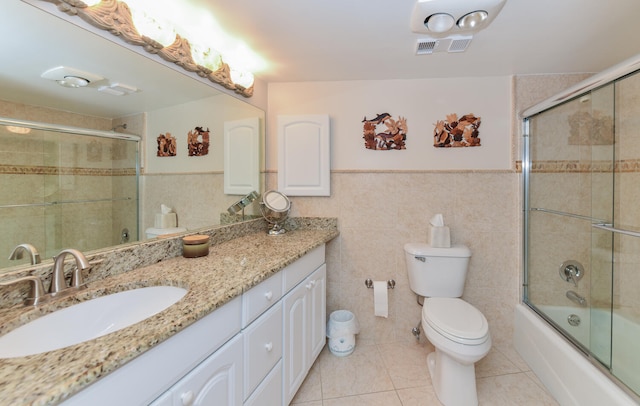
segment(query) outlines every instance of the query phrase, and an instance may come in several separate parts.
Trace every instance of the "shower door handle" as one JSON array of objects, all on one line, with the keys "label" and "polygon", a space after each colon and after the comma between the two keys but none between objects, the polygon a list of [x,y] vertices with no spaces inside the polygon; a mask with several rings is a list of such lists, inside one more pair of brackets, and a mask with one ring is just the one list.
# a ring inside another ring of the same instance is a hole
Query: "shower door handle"
[{"label": "shower door handle", "polygon": [[592,227],[595,228],[600,229],[611,232],[616,233],[627,235],[635,237],[640,237],[640,232],[636,232],[628,230],[616,228],[611,225],[612,224],[604,223],[599,223],[597,224],[592,224]]}]

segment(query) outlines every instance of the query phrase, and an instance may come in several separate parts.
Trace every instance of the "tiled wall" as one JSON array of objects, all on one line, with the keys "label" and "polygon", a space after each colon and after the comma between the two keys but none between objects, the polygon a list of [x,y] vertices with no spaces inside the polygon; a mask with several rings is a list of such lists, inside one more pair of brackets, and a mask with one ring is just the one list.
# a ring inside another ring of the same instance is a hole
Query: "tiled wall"
[{"label": "tiled wall", "polygon": [[[411,330],[420,320],[421,309],[408,285],[403,248],[405,242],[427,242],[428,221],[435,213],[442,213],[451,230],[452,241],[470,246],[473,255],[463,297],[482,311],[489,321],[494,344],[508,351],[511,345],[513,325],[513,309],[520,299],[521,273],[521,234],[522,230],[520,174],[516,170],[454,171],[422,170],[333,170],[331,176],[331,197],[292,197],[294,216],[330,216],[339,218],[340,236],[328,245],[328,312],[345,308],[354,312],[362,325],[358,341],[381,343],[399,340],[414,340]],[[573,75],[568,77],[546,76],[520,77],[513,79],[511,101],[513,120],[512,133],[507,135],[512,146],[513,168],[519,156],[521,132],[517,112],[583,79],[587,75]],[[373,291],[364,286],[366,278],[377,280],[396,279],[396,288],[389,292],[389,318],[374,317]],[[267,188],[277,188],[277,176],[274,170],[267,175]],[[333,144],[341,136],[333,128]]]},{"label": "tiled wall", "polygon": [[[137,234],[135,190],[135,167],[130,164],[135,161],[135,145],[124,141],[93,137],[79,137],[74,135],[33,130],[27,135],[13,134],[3,126],[0,130],[3,141],[0,147],[0,185],[5,192],[0,199],[0,204],[13,204],[94,200],[103,198],[110,199],[114,190],[119,197],[133,197],[133,200],[119,202],[115,205],[110,202],[57,204],[52,206],[21,208],[3,208],[0,213],[3,218],[4,231],[0,237],[0,267],[13,266],[16,262],[7,260],[10,250],[17,244],[27,242],[36,246],[43,258],[49,258],[63,248],[72,247],[84,250],[113,245],[120,242],[118,229],[128,227],[131,233]],[[96,129],[111,129],[111,120],[0,101],[0,116]]]},{"label": "tiled wall", "polygon": [[[410,331],[419,322],[421,309],[408,285],[403,246],[407,242],[427,242],[428,222],[433,213],[442,213],[451,230],[453,243],[467,244],[473,252],[464,297],[479,308],[489,319],[496,342],[509,342],[513,307],[518,301],[518,216],[517,175],[510,171],[481,173],[459,172],[395,172],[381,173],[359,172],[334,172],[331,177],[332,197],[291,197],[293,216],[330,216],[339,218],[340,236],[328,245],[328,311],[347,309],[355,313],[362,326],[359,341],[380,343],[414,339]],[[389,291],[389,319],[373,317],[373,290],[365,288],[364,281],[368,278],[379,280],[395,279],[396,289]],[[276,184],[275,174],[270,174],[268,185]]]}]

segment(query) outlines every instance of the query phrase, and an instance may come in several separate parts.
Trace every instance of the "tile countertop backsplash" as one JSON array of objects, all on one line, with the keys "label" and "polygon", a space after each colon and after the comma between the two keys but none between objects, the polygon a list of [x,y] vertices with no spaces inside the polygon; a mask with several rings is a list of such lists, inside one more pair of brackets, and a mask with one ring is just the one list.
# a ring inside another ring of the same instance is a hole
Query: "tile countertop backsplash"
[{"label": "tile countertop backsplash", "polygon": [[[267,236],[265,220],[256,220],[240,224],[197,230],[197,233],[211,235],[211,245],[209,256],[197,258],[182,258],[180,238],[160,239],[103,251],[87,258],[96,264],[87,277],[87,289],[78,294],[35,307],[28,308],[21,305],[19,296],[4,288],[0,295],[0,334],[4,333],[31,319],[82,300],[139,287],[159,285],[179,286],[190,290],[182,299],[165,310],[139,323],[99,338],[62,349],[27,357],[0,359],[0,398],[3,404],[26,404],[41,405],[58,403],[188,326],[285,267],[313,249],[329,241],[338,235],[337,218],[292,218],[287,222],[288,233],[278,236]],[[50,271],[50,263],[48,268],[38,268],[32,273],[44,276]],[[14,279],[17,275],[2,280]]]}]

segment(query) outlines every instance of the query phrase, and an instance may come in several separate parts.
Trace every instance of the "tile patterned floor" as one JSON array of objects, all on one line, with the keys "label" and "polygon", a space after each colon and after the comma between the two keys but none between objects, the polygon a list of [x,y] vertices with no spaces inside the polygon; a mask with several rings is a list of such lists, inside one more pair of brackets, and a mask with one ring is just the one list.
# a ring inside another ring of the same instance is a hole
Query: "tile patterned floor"
[{"label": "tile patterned floor", "polygon": [[[434,392],[426,363],[426,355],[435,349],[425,340],[387,344],[357,344],[354,353],[347,357],[342,358],[334,356],[326,347],[321,353],[291,404],[301,406],[441,406]],[[558,404],[547,392],[540,382],[514,350],[493,348],[488,355],[476,365],[477,385],[480,406],[552,406]]]}]

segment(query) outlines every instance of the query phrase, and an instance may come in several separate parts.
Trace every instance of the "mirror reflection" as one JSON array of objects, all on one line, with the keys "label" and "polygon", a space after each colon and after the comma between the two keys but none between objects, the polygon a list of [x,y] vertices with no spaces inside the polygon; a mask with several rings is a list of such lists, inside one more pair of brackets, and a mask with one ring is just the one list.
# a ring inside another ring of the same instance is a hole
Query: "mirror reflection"
[{"label": "mirror reflection", "polygon": [[[45,262],[62,249],[72,247],[87,251],[145,239],[147,229],[174,225],[155,221],[169,208],[174,213],[176,228],[190,230],[242,219],[228,213],[227,208],[252,189],[260,192],[264,181],[261,173],[265,113],[259,108],[131,50],[22,2],[9,2],[0,16],[0,36],[21,40],[6,43],[5,55],[11,55],[0,67],[0,117],[138,135],[141,142],[32,130],[30,134],[20,134],[0,125],[0,185],[3,191],[0,203],[0,227],[4,232],[0,239],[0,269],[30,266],[30,254],[9,261],[12,250],[20,244],[32,244]],[[89,83],[78,88],[60,86],[57,81],[41,77],[43,73],[58,66],[71,67],[94,75]],[[160,139],[169,136],[175,138],[175,155],[159,154]],[[236,168],[232,188],[225,189],[230,177],[226,167]],[[136,89],[122,96],[101,89]],[[260,215],[257,208],[250,208],[244,217],[249,220]],[[235,150],[225,151],[225,137],[234,140]],[[238,176],[251,172],[251,182],[247,185]],[[250,149],[251,159],[243,156],[244,149]],[[26,204],[28,208],[4,207]]]}]

